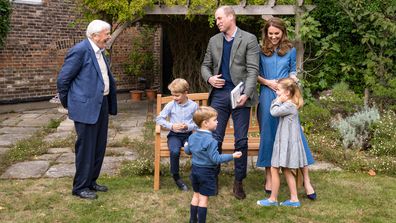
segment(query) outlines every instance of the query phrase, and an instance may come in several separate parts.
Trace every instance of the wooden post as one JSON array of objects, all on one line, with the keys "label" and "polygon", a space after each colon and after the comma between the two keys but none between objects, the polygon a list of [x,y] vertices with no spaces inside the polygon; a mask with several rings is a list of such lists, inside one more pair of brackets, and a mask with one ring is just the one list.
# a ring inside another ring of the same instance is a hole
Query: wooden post
[{"label": "wooden post", "polygon": [[[297,51],[296,62],[296,69],[298,74],[302,74],[300,73],[304,70],[303,69],[304,47],[301,38],[300,29],[302,25],[301,23],[301,19],[304,12],[304,11],[301,6],[302,6],[303,2],[304,1],[298,0],[296,0],[296,7],[295,18],[296,22],[295,27],[295,35],[296,33],[295,40],[295,46]],[[300,75],[299,78],[302,78]]]}]

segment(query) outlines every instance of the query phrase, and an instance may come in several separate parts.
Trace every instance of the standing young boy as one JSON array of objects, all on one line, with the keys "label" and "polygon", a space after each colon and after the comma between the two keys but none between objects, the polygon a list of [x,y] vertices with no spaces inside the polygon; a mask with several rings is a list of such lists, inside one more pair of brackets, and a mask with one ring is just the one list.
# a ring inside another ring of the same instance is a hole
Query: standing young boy
[{"label": "standing young boy", "polygon": [[[188,189],[187,185],[181,180],[179,172],[179,168],[180,150],[183,145],[191,134],[193,130],[197,128],[197,127],[193,121],[193,115],[199,106],[187,97],[189,89],[189,85],[187,81],[181,78],[176,78],[168,87],[173,97],[173,101],[171,101],[165,106],[156,119],[157,124],[161,125],[161,126],[170,130],[167,141],[170,152],[170,170],[177,186],[180,190],[187,191]],[[166,120],[169,116],[169,121]]]},{"label": "standing young boy", "polygon": [[243,153],[239,151],[232,154],[219,154],[218,149],[218,142],[213,138],[212,133],[216,129],[218,121],[217,120],[217,112],[213,107],[201,106],[194,114],[193,119],[199,128],[195,133],[190,136],[185,146],[185,150],[186,154],[192,154],[192,168],[190,178],[191,179],[194,192],[190,208],[190,222],[206,222],[207,209],[208,201],[208,197],[216,195],[217,188],[216,187],[217,165],[221,163],[228,162],[236,158],[240,158]]}]

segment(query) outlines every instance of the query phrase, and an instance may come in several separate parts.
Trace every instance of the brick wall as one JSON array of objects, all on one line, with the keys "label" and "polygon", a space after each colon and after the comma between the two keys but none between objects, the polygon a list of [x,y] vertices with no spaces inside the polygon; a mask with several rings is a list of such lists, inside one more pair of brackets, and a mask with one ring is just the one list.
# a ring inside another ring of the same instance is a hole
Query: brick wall
[{"label": "brick wall", "polygon": [[[113,73],[117,78],[117,88],[122,90],[129,89],[143,89],[144,85],[138,83],[138,78],[134,76],[126,75],[124,73],[124,63],[127,61],[129,52],[133,50],[132,45],[135,36],[138,35],[138,31],[136,27],[132,27],[123,31],[123,32],[117,39],[113,45],[111,54],[112,68],[111,68]],[[158,86],[160,82],[160,56],[161,46],[160,41],[162,29],[158,25],[155,33],[153,45],[154,51],[154,61],[155,59],[154,68],[154,73],[150,75],[155,75],[153,86]]]},{"label": "brick wall", "polygon": [[[11,20],[11,30],[8,35],[4,47],[0,49],[0,104],[21,102],[25,101],[46,100],[52,97],[56,92],[56,83],[57,75],[63,63],[64,57],[70,47],[85,38],[85,25],[72,26],[72,24],[78,16],[76,12],[73,0],[44,0],[42,5],[34,5],[13,3],[13,10]],[[134,79],[123,74],[122,64],[126,59],[129,50],[132,50],[130,46],[136,31],[133,27],[123,33],[115,43],[112,55],[112,70],[117,81],[117,86],[119,91],[130,89],[134,86]],[[156,50],[160,50],[160,46],[156,46]],[[156,67],[160,67],[157,61]]]}]

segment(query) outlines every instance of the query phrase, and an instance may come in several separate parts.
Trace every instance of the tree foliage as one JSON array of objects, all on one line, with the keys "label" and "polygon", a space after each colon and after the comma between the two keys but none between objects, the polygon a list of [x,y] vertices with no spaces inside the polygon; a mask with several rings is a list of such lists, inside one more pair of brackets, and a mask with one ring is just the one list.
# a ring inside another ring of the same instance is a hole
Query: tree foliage
[{"label": "tree foliage", "polygon": [[3,46],[8,33],[10,29],[10,18],[12,10],[10,1],[8,0],[0,0],[0,47],[2,47]]},{"label": "tree foliage", "polygon": [[310,15],[319,23],[320,37],[311,39],[307,41],[307,60],[305,73],[307,78],[306,87],[313,92],[329,88],[336,83],[342,80],[349,84],[355,92],[362,94],[364,88],[369,88],[376,99],[382,102],[395,102],[396,96],[395,58],[396,54],[395,48],[396,44],[396,1],[392,0],[383,1],[379,0],[365,1],[367,0],[315,0],[314,3],[318,6]]}]

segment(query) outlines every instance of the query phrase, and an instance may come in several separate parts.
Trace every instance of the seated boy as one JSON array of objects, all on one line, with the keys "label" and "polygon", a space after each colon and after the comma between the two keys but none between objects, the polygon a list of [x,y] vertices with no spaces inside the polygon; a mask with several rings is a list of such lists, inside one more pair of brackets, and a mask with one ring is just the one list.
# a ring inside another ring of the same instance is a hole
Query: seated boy
[{"label": "seated boy", "polygon": [[[179,168],[180,150],[191,134],[193,130],[197,128],[196,124],[193,121],[193,115],[199,106],[194,101],[190,100],[187,96],[189,89],[189,85],[187,81],[181,78],[177,78],[167,87],[170,90],[174,100],[167,103],[156,119],[157,124],[170,130],[167,141],[170,152],[170,170],[176,184],[180,190],[187,191],[188,189],[187,185],[181,180],[179,173]],[[169,121],[167,121],[167,117],[169,117]]]}]

